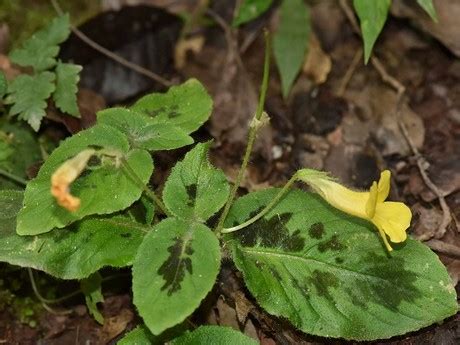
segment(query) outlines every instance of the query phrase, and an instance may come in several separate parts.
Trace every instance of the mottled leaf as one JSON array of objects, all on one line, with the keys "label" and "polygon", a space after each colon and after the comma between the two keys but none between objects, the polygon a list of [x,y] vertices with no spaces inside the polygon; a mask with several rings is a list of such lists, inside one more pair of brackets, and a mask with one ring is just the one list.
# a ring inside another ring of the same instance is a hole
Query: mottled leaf
[{"label": "mottled leaf", "polygon": [[258,343],[253,339],[229,327],[213,326],[202,326],[191,332],[188,332],[182,336],[173,340],[171,343],[174,345],[210,344],[215,345],[257,345]]},{"label": "mottled leaf", "polygon": [[53,276],[63,279],[81,279],[87,277],[104,266],[123,267],[131,265],[135,255],[144,235],[150,228],[120,216],[110,216],[86,219],[64,229],[56,229],[48,233],[36,236],[20,236],[16,234],[16,216],[22,206],[23,193],[19,191],[0,191],[0,261],[23,267],[29,267],[43,271]]},{"label": "mottled leaf", "polygon": [[[458,312],[455,290],[445,268],[436,255],[420,242],[410,239],[398,246],[394,244],[394,251],[389,255],[384,248],[377,232],[370,223],[345,214],[331,207],[316,195],[300,191],[292,191],[284,199],[259,221],[231,236],[235,264],[243,274],[247,287],[261,306],[271,314],[289,319],[296,327],[305,332],[320,336],[360,340],[382,339],[414,331],[439,321]],[[271,201],[279,190],[274,189],[252,193],[239,199],[232,208],[226,226],[236,225],[248,219]]]},{"label": "mottled leaf", "polygon": [[272,0],[243,0],[233,21],[232,26],[238,26],[242,24],[250,21],[258,17],[268,10],[272,3]]},{"label": "mottled leaf", "polygon": [[77,101],[78,83],[80,79],[79,74],[83,67],[74,64],[58,62],[56,69],[56,89],[53,95],[53,98],[56,105],[61,111],[76,117],[80,117]]},{"label": "mottled leaf", "polygon": [[366,64],[369,61],[374,45],[386,21],[389,9],[391,4],[391,0],[375,0],[371,1],[367,0],[354,0],[353,2],[355,10],[360,20],[361,30],[364,43],[364,59]]},{"label": "mottled leaf", "polygon": [[438,22],[437,14],[432,0],[417,0],[418,4],[425,10],[432,19],[434,22]]},{"label": "mottled leaf", "polygon": [[137,253],[133,266],[133,294],[134,302],[145,323],[153,334],[159,334],[165,330],[181,322],[195,310],[213,286],[220,267],[220,250],[219,243],[213,232],[203,224],[193,223],[173,218],[168,218],[155,226],[145,237]]},{"label": "mottled leaf", "polygon": [[138,100],[130,109],[146,114],[151,117],[156,124],[165,123],[174,125],[188,134],[196,130],[208,119],[211,114],[212,108],[212,100],[203,85],[197,79],[191,79],[186,82],[178,86],[173,86],[165,94],[155,93],[147,95]]},{"label": "mottled leaf", "polygon": [[137,149],[129,150],[129,145],[125,136],[113,127],[102,125],[97,125],[65,140],[48,158],[41,168],[36,178],[28,183],[25,193],[24,206],[18,215],[17,232],[21,235],[33,235],[46,232],[56,227],[62,228],[86,216],[94,214],[107,214],[122,210],[129,206],[141,196],[143,190],[124,169],[113,160],[95,162],[91,169],[87,169],[71,186],[71,193],[81,199],[81,206],[77,211],[71,212],[58,205],[50,192],[50,181],[52,173],[64,162],[88,147],[101,147],[124,154],[128,164],[137,174],[143,183],[147,183],[153,170],[152,160],[147,151]]},{"label": "mottled leaf", "polygon": [[47,106],[47,100],[55,89],[54,81],[55,79],[55,74],[47,71],[32,76],[24,74],[20,75],[10,83],[8,91],[9,95],[6,100],[6,103],[13,104],[10,110],[10,115],[18,115],[18,118],[27,121],[34,130],[38,131],[42,119],[46,114],[45,110]]},{"label": "mottled leaf", "polygon": [[102,313],[98,310],[97,303],[103,302],[104,300],[101,289],[102,277],[97,271],[88,277],[80,281],[80,286],[82,291],[85,296],[85,301],[89,312],[99,324],[104,325],[104,319]]},{"label": "mottled leaf", "polygon": [[106,124],[115,127],[126,135],[132,147],[142,148],[151,151],[175,149],[184,146],[192,144],[193,140],[186,132],[176,125],[169,123],[158,123],[152,118],[144,114],[125,108],[111,108],[98,112],[98,123]]},{"label": "mottled leaf", "polygon": [[59,52],[59,44],[66,40],[70,33],[69,15],[65,15],[53,19],[49,25],[43,29],[37,32],[25,42],[22,47],[11,52],[10,57],[11,61],[21,66],[32,66],[37,71],[42,71],[52,67],[57,63],[55,58]]},{"label": "mottled leaf", "polygon": [[171,213],[182,219],[204,222],[208,219],[222,207],[227,199],[229,192],[229,185],[223,172],[213,167],[208,160],[208,151],[210,146],[210,142],[206,143],[198,144],[185,156],[184,160],[176,164],[171,173],[166,183],[163,192],[163,197],[165,205]]},{"label": "mottled leaf", "polygon": [[287,98],[293,83],[297,76],[302,66],[308,47],[308,43],[310,32],[310,18],[309,11],[303,0],[291,0],[287,1],[282,1],[279,26],[273,37],[273,48],[274,54],[280,75],[283,96]]}]

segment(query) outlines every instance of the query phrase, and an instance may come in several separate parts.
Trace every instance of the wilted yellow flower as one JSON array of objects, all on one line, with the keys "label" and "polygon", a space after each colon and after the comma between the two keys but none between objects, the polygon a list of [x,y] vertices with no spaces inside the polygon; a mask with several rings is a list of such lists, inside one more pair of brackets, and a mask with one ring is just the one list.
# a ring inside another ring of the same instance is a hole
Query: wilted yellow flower
[{"label": "wilted yellow flower", "polygon": [[70,194],[70,185],[81,173],[85,168],[88,161],[95,152],[93,149],[86,149],[77,154],[76,156],[64,162],[53,174],[51,178],[51,194],[55,197],[58,204],[70,211],[76,211],[80,205],[80,199]]},{"label": "wilted yellow flower", "polygon": [[307,183],[317,192],[330,204],[336,208],[355,216],[371,221],[377,228],[388,250],[392,250],[386,236],[388,236],[391,242],[398,243],[405,241],[407,237],[406,231],[410,224],[412,215],[408,206],[400,202],[390,202],[385,200],[388,196],[390,189],[390,171],[386,170],[381,173],[379,182],[373,182],[369,192],[360,192],[349,189],[334,181],[324,173],[307,169],[303,169],[298,172],[298,178]]}]

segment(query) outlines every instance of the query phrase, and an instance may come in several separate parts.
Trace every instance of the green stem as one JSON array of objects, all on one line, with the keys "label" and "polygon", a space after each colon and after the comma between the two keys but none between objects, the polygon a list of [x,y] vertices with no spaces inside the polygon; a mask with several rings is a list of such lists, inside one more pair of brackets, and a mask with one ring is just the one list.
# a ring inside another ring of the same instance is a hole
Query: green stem
[{"label": "green stem", "polygon": [[0,175],[1,175],[23,186],[25,186],[27,185],[27,181],[26,180],[19,177],[4,170],[0,168]]},{"label": "green stem", "polygon": [[143,182],[139,177],[137,174],[131,167],[127,161],[125,157],[121,158],[122,165],[125,170],[130,177],[131,175],[131,177],[138,186],[140,188],[144,191],[146,195],[152,199],[158,207],[165,215],[170,216],[171,216],[171,214],[167,209],[159,197],[145,184]]},{"label": "green stem", "polygon": [[[249,130],[248,141],[242,163],[239,170],[236,180],[232,188],[228,199],[221,214],[215,230],[217,235],[220,236],[226,218],[234,200],[238,189],[241,183],[248,164],[259,126],[255,125],[253,120]],[[261,89],[258,106],[254,117],[256,120],[260,120],[262,115],[268,86],[270,56],[270,42],[267,30],[265,33],[265,50],[264,65],[263,78],[261,86]]]},{"label": "green stem", "polygon": [[221,233],[229,233],[240,230],[252,224],[261,218],[271,210],[289,190],[292,185],[297,179],[297,174],[294,174],[291,178],[271,201],[263,210],[253,217],[241,224],[230,228],[226,228],[222,229]]}]

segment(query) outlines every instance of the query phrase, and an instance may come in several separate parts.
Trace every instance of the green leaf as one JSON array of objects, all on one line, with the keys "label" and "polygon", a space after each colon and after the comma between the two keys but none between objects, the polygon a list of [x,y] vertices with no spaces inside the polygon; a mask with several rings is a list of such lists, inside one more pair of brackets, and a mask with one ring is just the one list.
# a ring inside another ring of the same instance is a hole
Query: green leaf
[{"label": "green leaf", "polygon": [[437,23],[438,21],[437,13],[432,0],[417,0],[418,4],[427,12],[432,19],[433,21]]},{"label": "green leaf", "polygon": [[258,17],[268,10],[272,3],[272,0],[244,0],[240,6],[232,24],[235,28],[236,27],[242,24],[250,21]]},{"label": "green leaf", "polygon": [[[3,124],[0,124],[0,168],[14,175],[23,179],[27,179],[26,172],[28,168],[42,159],[39,142],[30,127],[21,122],[10,123],[5,121]],[[0,189],[23,189],[23,186],[2,176],[0,178]]]},{"label": "green leaf", "polygon": [[82,69],[82,67],[78,65],[58,62],[56,69],[56,89],[53,95],[53,98],[56,105],[62,112],[67,113],[75,117],[80,117],[77,101],[78,83],[80,79],[79,74]]},{"label": "green leaf", "polygon": [[281,79],[283,97],[287,98],[293,83],[297,76],[302,66],[308,47],[308,43],[310,32],[310,19],[309,10],[303,0],[290,0],[282,2],[281,9],[279,26],[273,37],[273,46],[274,54],[279,71]]},{"label": "green leaf", "polygon": [[366,64],[368,62],[372,52],[373,47],[386,21],[389,9],[391,4],[391,0],[375,0],[371,1],[367,0],[354,0],[353,2],[355,10],[360,20],[361,28],[364,44],[364,59]]},{"label": "green leaf", "polygon": [[0,102],[2,98],[3,98],[7,91],[8,85],[7,79],[6,78],[3,72],[3,71],[0,70]]},{"label": "green leaf", "polygon": [[253,339],[248,337],[240,332],[236,331],[229,327],[211,326],[202,326],[191,332],[189,332],[178,338],[174,339],[171,343],[174,345],[197,345],[202,344],[225,345],[257,345],[258,343]]},{"label": "green leaf", "polygon": [[0,261],[23,267],[28,267],[43,271],[53,276],[63,279],[82,279],[106,266],[117,267],[125,267],[131,265],[138,248],[145,234],[150,228],[121,216],[110,216],[85,219],[65,229],[56,229],[48,233],[36,236],[20,236],[16,234],[16,216],[22,206],[23,193],[19,191],[0,191]]},{"label": "green leaf", "polygon": [[104,325],[104,318],[98,309],[97,304],[103,302],[104,300],[101,289],[102,277],[97,271],[87,278],[83,279],[80,283],[81,289],[85,297],[85,301],[89,312],[99,324]]},{"label": "green leaf", "polygon": [[173,86],[165,94],[155,93],[144,96],[131,107],[132,110],[143,113],[151,117],[156,124],[165,123],[172,124],[186,132],[188,134],[198,129],[210,116],[212,109],[212,100],[203,85],[197,79],[191,79],[186,82],[178,86]]},{"label": "green leaf", "polygon": [[186,132],[179,127],[170,123],[158,123],[153,119],[145,114],[124,108],[110,108],[97,112],[98,122],[115,127],[126,135],[132,147],[140,148],[152,151],[173,149],[192,144],[193,140]]},{"label": "green leaf", "polygon": [[65,140],[49,157],[41,168],[36,178],[28,183],[25,193],[24,206],[18,216],[17,232],[21,235],[33,235],[46,232],[56,227],[62,228],[86,216],[94,214],[108,214],[125,209],[141,197],[143,190],[125,171],[112,160],[108,162],[100,162],[85,171],[71,186],[72,194],[81,199],[81,206],[77,211],[71,212],[59,206],[50,192],[52,174],[62,163],[89,147],[102,147],[124,155],[128,163],[144,184],[148,182],[153,170],[152,159],[147,151],[137,149],[129,150],[129,145],[125,136],[113,127],[102,125],[97,125]]},{"label": "green leaf", "polygon": [[27,121],[34,130],[38,131],[42,119],[46,114],[45,110],[47,106],[47,100],[55,89],[54,81],[55,77],[54,73],[46,71],[32,76],[23,74],[19,76],[10,83],[8,91],[9,95],[6,103],[13,104],[10,110],[10,115],[18,115],[18,118]]},{"label": "green leaf", "polygon": [[[261,306],[271,314],[289,319],[298,329],[311,334],[328,337],[362,340],[384,339],[414,331],[449,317],[458,311],[455,290],[445,268],[436,255],[420,242],[410,239],[398,246],[394,245],[394,251],[389,255],[384,248],[377,232],[370,223],[345,214],[331,207],[317,195],[296,190],[286,195],[281,202],[259,221],[248,227],[235,233],[232,238],[233,255],[236,266],[243,274],[247,287]],[[237,200],[229,215],[227,226],[239,224],[258,212],[274,198],[278,190],[273,189],[249,194]]]},{"label": "green leaf", "polygon": [[59,44],[66,40],[70,33],[70,29],[69,16],[67,15],[56,18],[45,28],[35,33],[32,37],[25,41],[23,47],[15,50],[9,55],[11,61],[21,66],[32,66],[36,72],[46,70],[56,65],[56,61],[55,57],[59,54]]},{"label": "green leaf", "polygon": [[173,169],[165,184],[163,192],[163,199],[166,207],[176,216],[183,219],[204,222],[219,210],[225,203],[228,197],[229,191],[229,185],[223,172],[215,168],[209,163],[208,156],[208,152],[211,142],[201,144],[197,144],[192,150],[188,152],[183,161],[177,163]]},{"label": "green leaf", "polygon": [[146,327],[142,325],[137,327],[125,335],[117,344],[118,345],[155,345],[157,344],[160,345],[165,343],[159,340],[158,341],[158,337],[152,335]]},{"label": "green leaf", "polygon": [[165,330],[181,322],[195,310],[213,286],[220,267],[220,250],[219,243],[213,232],[203,224],[187,222],[173,218],[168,218],[155,226],[145,237],[139,249],[133,264],[133,301],[147,326],[153,334],[159,334]]}]

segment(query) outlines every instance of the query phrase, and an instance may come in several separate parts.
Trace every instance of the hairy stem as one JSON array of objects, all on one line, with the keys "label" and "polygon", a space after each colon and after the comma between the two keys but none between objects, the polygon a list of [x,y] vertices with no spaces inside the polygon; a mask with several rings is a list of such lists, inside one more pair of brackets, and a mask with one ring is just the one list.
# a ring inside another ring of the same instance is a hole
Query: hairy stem
[{"label": "hairy stem", "polygon": [[253,217],[239,225],[233,227],[227,228],[222,229],[221,233],[229,233],[237,231],[242,229],[252,224],[261,218],[269,212],[280,200],[290,189],[292,185],[297,179],[297,173],[290,178],[290,179],[283,187],[278,193],[263,210]]},{"label": "hairy stem", "polygon": [[171,216],[170,212],[167,209],[159,197],[145,184],[143,182],[139,177],[137,174],[131,167],[127,161],[125,157],[121,158],[121,162],[124,169],[128,176],[132,178],[139,188],[143,188],[142,189],[147,196],[152,199],[152,200],[165,215],[170,216]]},{"label": "hairy stem", "polygon": [[[224,223],[242,180],[248,164],[259,126],[254,124],[253,120],[249,129],[248,140],[244,156],[235,182],[232,188],[228,199],[225,205],[216,227],[216,234],[219,236],[223,228]],[[268,32],[265,32],[265,49],[264,66],[263,77],[257,110],[253,118],[258,121],[261,119],[263,111],[268,85],[270,54],[270,41]]]}]

